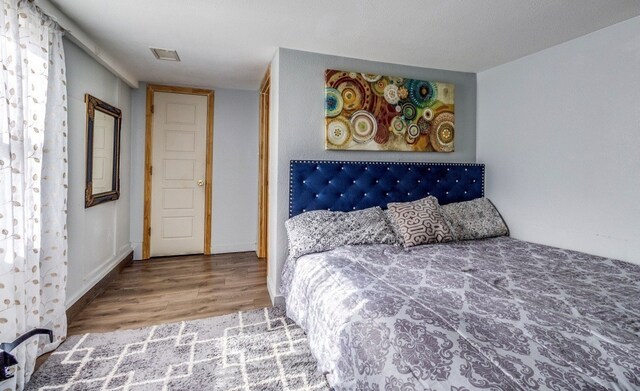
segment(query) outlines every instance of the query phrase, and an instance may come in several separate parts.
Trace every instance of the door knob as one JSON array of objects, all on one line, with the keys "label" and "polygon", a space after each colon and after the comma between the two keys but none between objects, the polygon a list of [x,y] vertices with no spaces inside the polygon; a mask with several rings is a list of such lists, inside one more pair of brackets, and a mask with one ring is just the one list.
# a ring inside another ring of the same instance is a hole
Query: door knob
[{"label": "door knob", "polygon": [[204,184],[204,180],[200,179],[202,180],[198,180],[197,182],[198,186],[203,186]]}]

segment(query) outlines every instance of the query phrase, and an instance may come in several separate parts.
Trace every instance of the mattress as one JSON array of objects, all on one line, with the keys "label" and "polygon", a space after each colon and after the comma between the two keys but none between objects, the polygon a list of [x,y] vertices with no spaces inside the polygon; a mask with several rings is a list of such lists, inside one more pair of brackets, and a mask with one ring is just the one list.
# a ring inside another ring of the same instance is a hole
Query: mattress
[{"label": "mattress", "polygon": [[555,390],[602,389],[640,389],[640,266],[500,236],[490,239],[414,247],[408,250],[388,245],[345,246],[329,251],[287,260],[284,267],[282,290],[285,297],[288,315],[306,331],[312,351],[331,386],[338,390],[440,390],[457,391],[477,389],[510,390],[551,389]]}]

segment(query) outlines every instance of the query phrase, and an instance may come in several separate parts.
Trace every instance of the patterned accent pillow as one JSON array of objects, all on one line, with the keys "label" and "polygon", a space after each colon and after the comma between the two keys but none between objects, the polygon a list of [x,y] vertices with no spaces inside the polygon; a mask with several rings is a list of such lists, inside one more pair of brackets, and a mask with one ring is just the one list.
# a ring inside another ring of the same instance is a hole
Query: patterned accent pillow
[{"label": "patterned accent pillow", "polygon": [[376,244],[396,244],[396,239],[393,231],[385,219],[382,209],[378,207],[374,207],[351,212],[335,212],[322,210],[306,212],[288,219],[285,223],[289,241],[289,256],[296,258],[306,254],[327,251],[345,245]]},{"label": "patterned accent pillow", "polygon": [[503,219],[498,211],[489,199],[483,197],[469,201],[449,204],[441,206],[442,212],[453,233],[455,240],[468,240],[485,238],[508,235],[509,231]]},{"label": "patterned accent pillow", "polygon": [[387,214],[391,219],[394,228],[401,239],[404,246],[406,248],[422,244],[439,243],[451,241],[453,238],[450,228],[440,212],[440,208],[437,199],[431,196],[416,201],[403,203],[389,203]]}]

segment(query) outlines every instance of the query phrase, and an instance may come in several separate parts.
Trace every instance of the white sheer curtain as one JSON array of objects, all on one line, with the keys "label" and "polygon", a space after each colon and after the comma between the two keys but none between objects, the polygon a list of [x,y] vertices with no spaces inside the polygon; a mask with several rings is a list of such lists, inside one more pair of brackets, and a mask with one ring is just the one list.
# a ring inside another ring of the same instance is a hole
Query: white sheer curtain
[{"label": "white sheer curtain", "polygon": [[0,341],[7,342],[37,326],[54,330],[55,342],[51,343],[44,337],[30,339],[13,352],[20,363],[14,379],[2,384],[2,389],[10,388],[22,389],[32,373],[37,355],[56,347],[66,337],[65,295],[67,268],[66,208],[67,190],[67,118],[66,83],[62,31],[59,26],[28,1],[0,0],[2,7],[0,14],[0,58],[1,62],[0,73]]}]

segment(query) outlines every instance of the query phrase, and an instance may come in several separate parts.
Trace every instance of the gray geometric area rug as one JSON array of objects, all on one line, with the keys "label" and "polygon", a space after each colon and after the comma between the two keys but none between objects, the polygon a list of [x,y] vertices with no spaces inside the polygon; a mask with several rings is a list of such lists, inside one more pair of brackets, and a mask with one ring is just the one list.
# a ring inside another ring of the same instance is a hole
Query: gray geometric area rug
[{"label": "gray geometric area rug", "polygon": [[323,375],[316,370],[316,362],[310,352],[306,336],[300,327],[285,316],[283,308],[273,307],[210,318],[107,333],[72,336],[61,345],[34,374],[25,390],[63,390],[74,391],[103,390],[107,391],[204,390],[329,390]]}]

